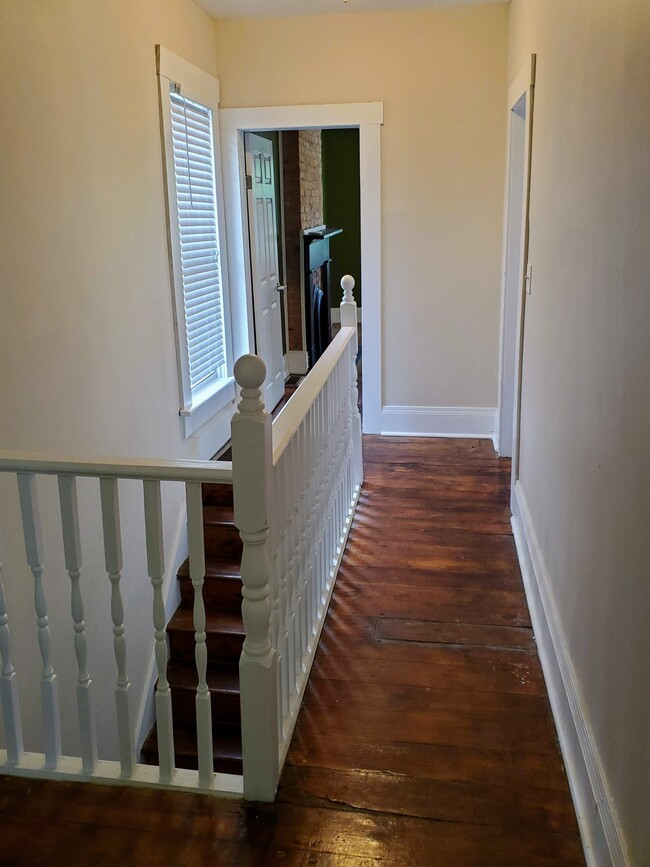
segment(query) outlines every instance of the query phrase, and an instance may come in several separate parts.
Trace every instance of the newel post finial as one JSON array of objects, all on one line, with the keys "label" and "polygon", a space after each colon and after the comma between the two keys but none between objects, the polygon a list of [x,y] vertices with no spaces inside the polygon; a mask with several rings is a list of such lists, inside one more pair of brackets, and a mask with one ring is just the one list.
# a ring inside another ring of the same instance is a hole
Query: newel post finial
[{"label": "newel post finial", "polygon": [[350,275],[346,275],[341,278],[340,284],[343,291],[343,302],[345,303],[354,301],[353,290],[356,284],[355,279]]},{"label": "newel post finial", "polygon": [[255,355],[249,354],[239,357],[234,366],[234,377],[241,390],[241,397],[238,407],[239,413],[250,414],[264,413],[265,407],[261,395],[261,388],[266,376],[266,367],[262,359]]},{"label": "newel post finial", "polygon": [[341,327],[357,327],[357,305],[353,295],[353,291],[355,284],[355,279],[350,275],[345,275],[341,280],[341,286],[343,290],[343,295],[342,302],[340,306]]}]

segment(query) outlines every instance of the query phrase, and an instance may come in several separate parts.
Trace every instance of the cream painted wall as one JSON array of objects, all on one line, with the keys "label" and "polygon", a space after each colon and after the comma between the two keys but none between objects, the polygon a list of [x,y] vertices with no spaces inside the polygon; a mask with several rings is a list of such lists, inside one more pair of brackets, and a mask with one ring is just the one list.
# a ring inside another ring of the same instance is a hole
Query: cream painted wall
[{"label": "cream painted wall", "polygon": [[[55,452],[64,456],[109,455],[177,457],[210,456],[210,444],[182,440],[168,268],[154,45],[160,43],[213,74],[216,60],[212,21],[189,0],[56,0],[3,0],[0,21],[0,76],[5,83],[0,128],[0,406],[0,448]],[[27,730],[27,749],[39,747],[38,653],[29,573],[24,564],[13,479],[0,478],[0,534],[5,546],[5,579]],[[89,672],[107,697],[97,705],[104,756],[114,755],[112,689],[115,679],[107,576],[100,539],[97,482],[81,483],[86,622],[91,645]],[[143,551],[141,490],[137,482],[122,485],[125,568],[123,584],[133,713],[137,717],[152,641],[150,625],[151,592]],[[42,484],[46,566],[45,579],[51,614],[55,671],[59,672],[66,750],[75,742],[74,664],[68,578],[63,567],[55,484]],[[167,489],[165,499],[168,556],[182,523],[182,491]]]},{"label": "cream painted wall", "polygon": [[496,399],[505,137],[507,6],[490,6],[282,18],[225,20],[215,22],[217,58],[223,107],[384,101],[385,119],[382,133],[383,327],[383,404],[409,406],[495,406]]},{"label": "cream painted wall", "polygon": [[540,544],[583,705],[629,849],[630,865],[650,864],[650,583],[649,532],[650,328],[649,277],[650,199],[648,83],[650,76],[650,5],[644,0],[512,0],[508,77],[512,79],[534,51],[537,55],[530,226],[530,260],[533,265],[533,289],[527,305],[524,360],[521,483]]}]

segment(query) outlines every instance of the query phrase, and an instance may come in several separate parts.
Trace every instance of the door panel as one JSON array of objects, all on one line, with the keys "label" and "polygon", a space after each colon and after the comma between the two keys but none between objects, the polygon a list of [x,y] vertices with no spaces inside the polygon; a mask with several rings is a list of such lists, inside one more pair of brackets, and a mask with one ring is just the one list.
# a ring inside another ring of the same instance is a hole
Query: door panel
[{"label": "door panel", "polygon": [[246,168],[251,180],[248,196],[249,212],[249,228],[251,247],[251,266],[257,354],[264,360],[267,368],[267,376],[263,391],[265,405],[270,412],[284,395],[284,370],[278,260],[278,233],[273,154],[273,142],[249,132],[245,137]]}]

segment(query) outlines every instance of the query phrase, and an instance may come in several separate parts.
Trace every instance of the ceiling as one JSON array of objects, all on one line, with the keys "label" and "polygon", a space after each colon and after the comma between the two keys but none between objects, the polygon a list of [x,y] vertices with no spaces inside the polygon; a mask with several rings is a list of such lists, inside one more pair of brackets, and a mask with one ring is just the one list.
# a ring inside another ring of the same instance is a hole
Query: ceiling
[{"label": "ceiling", "polygon": [[509,0],[350,0],[346,3],[342,0],[194,0],[198,5],[214,18],[231,18],[261,16],[282,16],[329,13],[363,12],[382,10],[400,10],[410,8],[424,8],[507,2]]}]

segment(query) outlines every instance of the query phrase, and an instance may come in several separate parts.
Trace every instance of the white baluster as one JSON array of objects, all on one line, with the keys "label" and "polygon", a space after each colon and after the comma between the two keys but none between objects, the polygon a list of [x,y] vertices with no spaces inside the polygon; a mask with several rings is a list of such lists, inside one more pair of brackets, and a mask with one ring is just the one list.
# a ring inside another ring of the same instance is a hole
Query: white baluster
[{"label": "white baluster", "polygon": [[134,739],[130,721],[129,700],[130,683],[126,671],[126,641],[124,635],[124,610],[120,586],[123,565],[118,490],[117,478],[101,477],[100,488],[105,556],[105,567],[111,583],[111,616],[113,625],[114,645],[114,653],[117,671],[117,678],[115,694],[119,749],[122,777],[128,778],[132,776],[135,762]]},{"label": "white baluster", "polygon": [[205,549],[203,527],[203,508],[201,484],[197,482],[186,483],[190,578],[194,591],[193,617],[195,633],[195,658],[198,680],[195,702],[196,707],[199,784],[203,787],[210,787],[214,777],[213,740],[211,706],[211,698],[207,681],[207,667],[208,657],[205,608],[202,594],[205,575]]},{"label": "white baluster", "polygon": [[97,749],[95,724],[92,701],[92,681],[87,670],[87,646],[85,630],[83,601],[80,586],[80,578],[82,562],[80,541],[76,478],[68,475],[58,477],[58,481],[65,563],[71,582],[71,613],[73,621],[75,655],[78,669],[77,684],[77,701],[83,772],[90,774],[94,772],[97,762]]},{"label": "white baluster", "polygon": [[278,576],[278,608],[279,612],[278,639],[279,664],[281,688],[280,692],[281,704],[282,731],[284,731],[284,721],[288,718],[289,710],[289,681],[288,638],[286,622],[287,608],[286,542],[286,516],[284,483],[285,465],[285,457],[283,453],[274,471],[274,491],[277,501],[275,513],[280,531],[278,542],[278,558],[277,562]]},{"label": "white baluster", "polygon": [[247,798],[270,800],[274,798],[279,776],[279,743],[277,702],[278,658],[270,639],[271,603],[269,597],[269,566],[267,548],[269,532],[272,477],[272,453],[271,420],[264,407],[260,390],[266,375],[265,365],[258,357],[247,355],[239,359],[235,366],[235,377],[241,388],[241,399],[232,423],[233,487],[236,524],[244,544],[241,568],[243,587],[242,612],[246,634],[240,662],[240,675],[244,780],[244,793]]},{"label": "white baluster", "polygon": [[361,485],[363,478],[362,442],[361,419],[358,407],[358,397],[356,357],[358,352],[357,306],[353,296],[353,291],[355,284],[354,278],[346,274],[341,280],[341,286],[343,290],[343,299],[340,307],[341,323],[342,327],[352,325],[355,329],[355,335],[352,344],[352,357],[350,387],[350,399],[353,429],[354,451],[354,472],[356,485]]},{"label": "white baluster", "polygon": [[148,572],[153,589],[153,616],[155,647],[155,656],[158,678],[155,696],[160,783],[170,783],[174,774],[175,760],[173,734],[172,697],[167,675],[168,652],[167,645],[165,608],[162,589],[165,568],[164,563],[164,551],[161,494],[160,482],[156,480],[144,480],[143,485]]},{"label": "white baluster", "polygon": [[41,690],[45,749],[45,767],[51,769],[56,768],[61,754],[60,721],[57,679],[51,664],[51,643],[46,598],[42,579],[43,567],[43,555],[40,518],[39,514],[34,475],[30,473],[18,473],[18,485],[27,560],[34,577],[34,601],[37,618],[39,647],[42,661]]},{"label": "white baluster", "polygon": [[8,765],[14,766],[19,764],[23,756],[23,743],[17,680],[17,676],[12,663],[11,644],[11,639],[4,586],[2,577],[3,567],[2,553],[0,551],[0,654],[2,661],[2,667],[0,673],[0,699],[2,706]]}]

